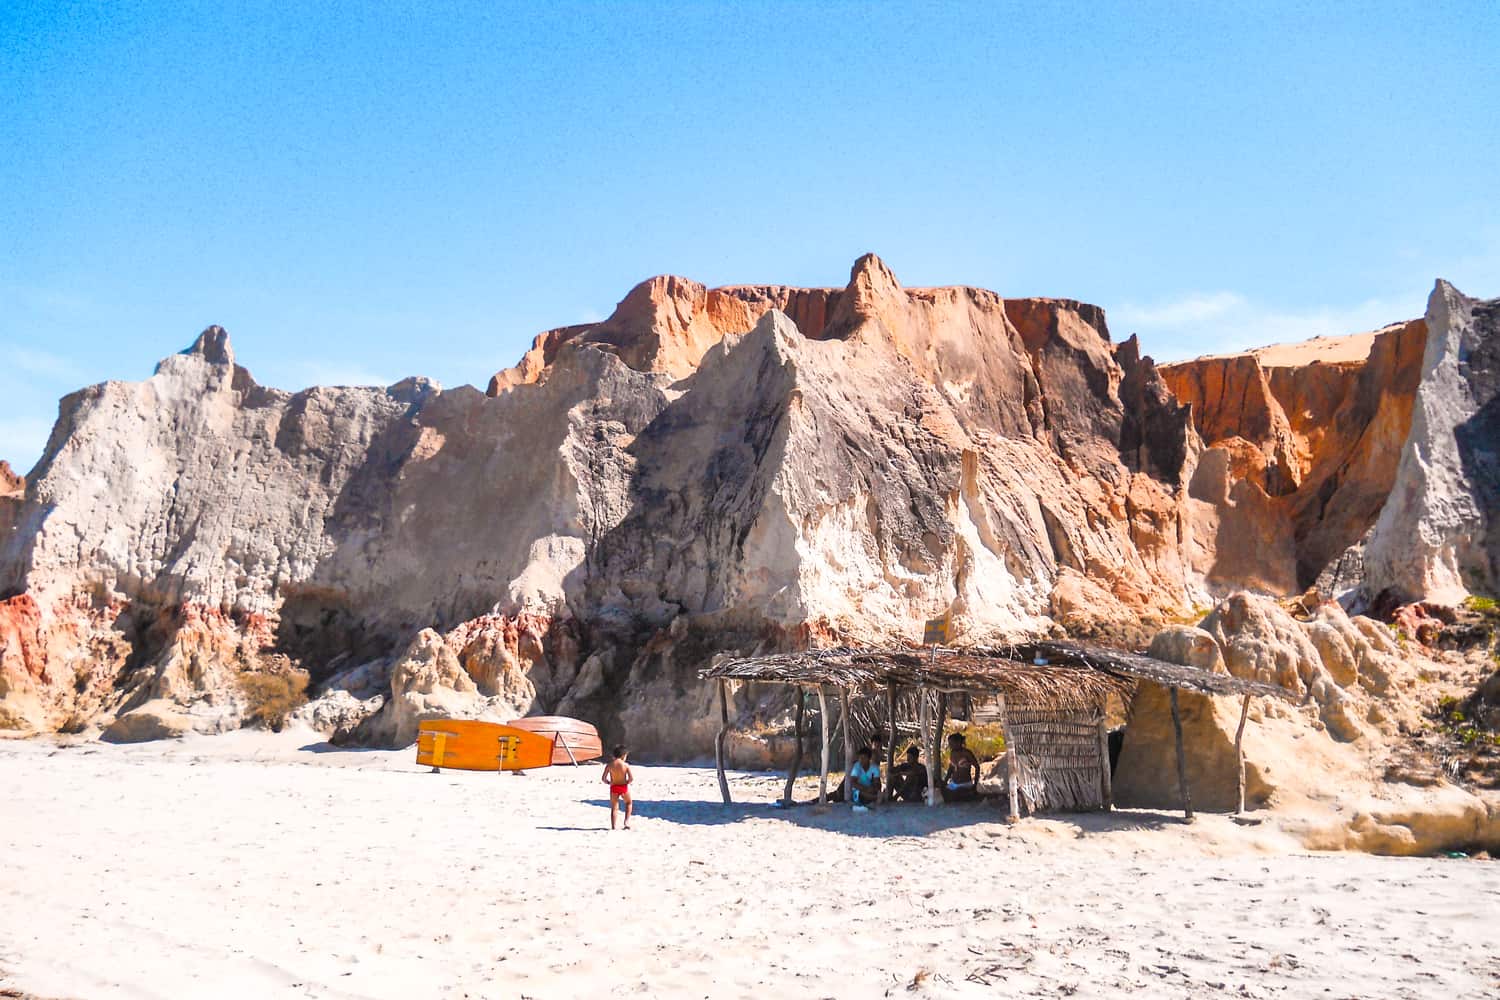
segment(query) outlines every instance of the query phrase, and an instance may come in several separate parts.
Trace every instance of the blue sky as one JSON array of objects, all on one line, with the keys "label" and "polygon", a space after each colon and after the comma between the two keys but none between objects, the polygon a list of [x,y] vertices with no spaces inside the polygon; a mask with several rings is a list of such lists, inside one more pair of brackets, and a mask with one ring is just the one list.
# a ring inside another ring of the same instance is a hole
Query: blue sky
[{"label": "blue sky", "polygon": [[907,285],[970,283],[1011,295],[1064,295],[1105,305],[1116,338],[1139,331],[1148,352],[1166,359],[1373,326],[1419,314],[1437,275],[1476,295],[1500,296],[1500,4],[870,5],[34,4],[13,0],[0,11],[0,455],[24,471],[39,455],[62,393],[105,378],[139,379],[211,322],[229,328],[239,359],[265,384],[389,381],[412,374],[481,385],[544,328],[603,317],[637,280],[668,271],[703,281],[841,285],[859,253],[877,251]]}]

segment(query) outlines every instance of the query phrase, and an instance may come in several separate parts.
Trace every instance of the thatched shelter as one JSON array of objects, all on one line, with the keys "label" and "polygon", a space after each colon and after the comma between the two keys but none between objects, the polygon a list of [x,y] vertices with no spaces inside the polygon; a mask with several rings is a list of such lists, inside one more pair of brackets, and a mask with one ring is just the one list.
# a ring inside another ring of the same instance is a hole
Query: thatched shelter
[{"label": "thatched shelter", "polygon": [[[1110,761],[1105,716],[1112,696],[1127,704],[1138,678],[1169,687],[1178,739],[1178,772],[1185,814],[1192,817],[1176,702],[1178,687],[1209,694],[1251,696],[1292,697],[1282,688],[1141,656],[1073,643],[1036,642],[996,647],[957,649],[826,649],[725,660],[709,667],[700,675],[719,682],[722,725],[715,748],[723,800],[729,801],[723,744],[729,728],[727,685],[735,681],[791,685],[817,694],[821,732],[820,802],[826,802],[831,738],[828,705],[831,695],[837,697],[844,736],[845,774],[854,761],[854,730],[872,731],[877,713],[892,735],[887,745],[886,774],[894,763],[896,735],[913,714],[927,755],[929,805],[936,805],[938,746],[949,697],[961,696],[971,719],[989,717],[1001,725],[1005,744],[1010,820],[1018,819],[1023,802],[1029,812],[1112,807]],[[788,805],[801,761],[804,699],[799,696],[795,721],[797,754],[788,777],[785,796]]]}]

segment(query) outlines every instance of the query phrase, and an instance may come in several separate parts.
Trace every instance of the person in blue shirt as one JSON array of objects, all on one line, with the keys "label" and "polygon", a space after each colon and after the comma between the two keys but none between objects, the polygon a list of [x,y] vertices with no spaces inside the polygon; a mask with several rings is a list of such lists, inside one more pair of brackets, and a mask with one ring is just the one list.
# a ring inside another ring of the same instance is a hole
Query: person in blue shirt
[{"label": "person in blue shirt", "polygon": [[[872,759],[878,767],[880,761],[885,757],[885,736],[883,732],[877,731],[869,736],[869,744]],[[828,802],[846,802],[845,785],[841,783],[830,792]]]},{"label": "person in blue shirt", "polygon": [[862,746],[857,753],[857,760],[849,772],[850,799],[853,804],[854,811],[865,812],[878,801],[881,787],[881,775],[878,763],[873,761],[873,754],[870,746]]}]

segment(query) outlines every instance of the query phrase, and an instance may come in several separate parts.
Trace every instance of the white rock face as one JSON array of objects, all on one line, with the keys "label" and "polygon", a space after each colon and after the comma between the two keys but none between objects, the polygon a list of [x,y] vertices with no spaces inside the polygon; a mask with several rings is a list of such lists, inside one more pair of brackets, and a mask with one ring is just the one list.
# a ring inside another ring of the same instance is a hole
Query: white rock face
[{"label": "white rock face", "polygon": [[480,696],[477,687],[440,636],[431,629],[424,629],[417,635],[411,646],[392,668],[389,697],[379,714],[369,720],[374,738],[380,742],[400,746],[415,742],[420,721],[438,718],[472,719],[486,717],[488,707]]},{"label": "white rock face", "polygon": [[108,383],[77,392],[62,402],[62,444],[44,456],[36,474],[36,494],[23,508],[14,540],[0,556],[0,586],[20,583],[41,601],[82,589],[142,596],[164,603],[191,600],[243,614],[273,614],[282,604],[281,585],[308,578],[333,547],[333,538],[351,517],[344,510],[359,500],[359,473],[389,453],[392,433],[409,424],[408,415],[437,390],[429,383],[415,379],[386,390],[319,388],[294,395],[258,386],[234,362],[226,333],[212,327],[185,353],[165,359],[151,378],[141,383]]},{"label": "white rock face", "polygon": [[303,705],[288,717],[288,723],[302,726],[326,737],[341,739],[348,738],[363,723],[378,712],[385,703],[384,697],[378,696],[362,699],[345,689],[331,689],[321,696]]},{"label": "white rock face", "polygon": [[1365,593],[1371,600],[1388,590],[1401,602],[1423,600],[1453,605],[1472,591],[1494,594],[1500,583],[1500,419],[1500,300],[1472,300],[1441,280],[1430,295],[1427,314],[1428,340],[1409,434],[1394,485],[1364,551]]}]

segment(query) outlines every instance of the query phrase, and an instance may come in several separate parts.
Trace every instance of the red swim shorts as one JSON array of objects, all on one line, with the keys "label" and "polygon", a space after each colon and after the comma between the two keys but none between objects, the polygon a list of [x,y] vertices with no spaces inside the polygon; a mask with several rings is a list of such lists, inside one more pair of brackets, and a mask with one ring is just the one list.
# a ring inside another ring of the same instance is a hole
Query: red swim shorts
[{"label": "red swim shorts", "polygon": [[624,784],[610,784],[610,795],[624,795],[628,793],[628,785]]}]

